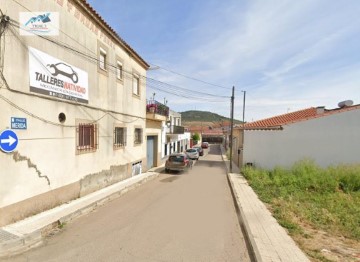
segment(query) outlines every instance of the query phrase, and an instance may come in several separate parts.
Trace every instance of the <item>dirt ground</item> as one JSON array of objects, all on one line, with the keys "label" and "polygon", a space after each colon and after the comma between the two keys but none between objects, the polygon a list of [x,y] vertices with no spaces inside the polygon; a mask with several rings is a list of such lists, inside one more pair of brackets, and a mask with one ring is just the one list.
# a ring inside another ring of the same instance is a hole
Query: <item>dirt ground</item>
[{"label": "dirt ground", "polygon": [[301,224],[302,229],[304,230],[304,234],[295,236],[292,237],[298,244],[303,251],[311,258],[311,261],[330,261],[353,262],[353,261],[360,262],[360,242],[345,238],[341,236],[332,235],[328,233],[323,231],[317,230],[308,225]]}]

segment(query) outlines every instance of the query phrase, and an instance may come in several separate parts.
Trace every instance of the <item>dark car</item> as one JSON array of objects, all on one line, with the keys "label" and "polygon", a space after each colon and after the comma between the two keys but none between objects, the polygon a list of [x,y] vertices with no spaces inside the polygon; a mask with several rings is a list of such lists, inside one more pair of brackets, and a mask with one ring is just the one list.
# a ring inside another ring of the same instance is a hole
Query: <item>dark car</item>
[{"label": "dark car", "polygon": [[173,171],[183,171],[189,168],[191,163],[187,155],[183,153],[174,153],[170,155],[165,164],[165,170],[166,172]]},{"label": "dark car", "polygon": [[197,150],[199,154],[199,156],[203,156],[204,155],[204,151],[202,147],[200,146],[194,146],[193,148]]},{"label": "dark car", "polygon": [[58,63],[54,64],[48,64],[49,70],[52,75],[55,76],[59,75],[59,74],[69,78],[74,82],[72,83],[77,83],[78,81],[78,74],[74,71],[72,67],[64,63]]},{"label": "dark car", "polygon": [[202,142],[201,147],[204,148],[208,148],[209,147],[209,143],[207,142]]}]

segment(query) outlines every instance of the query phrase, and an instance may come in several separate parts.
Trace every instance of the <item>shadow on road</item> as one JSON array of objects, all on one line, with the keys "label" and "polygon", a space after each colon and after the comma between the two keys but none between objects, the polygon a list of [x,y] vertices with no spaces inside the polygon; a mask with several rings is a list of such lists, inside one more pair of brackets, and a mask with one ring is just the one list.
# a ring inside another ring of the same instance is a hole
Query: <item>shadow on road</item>
[{"label": "shadow on road", "polygon": [[210,145],[208,154],[211,155],[221,155],[221,153],[220,144],[212,144],[214,145]]},{"label": "shadow on road", "polygon": [[196,167],[219,167],[225,170],[226,170],[226,168],[225,163],[221,160],[222,161],[208,160],[199,160],[198,162],[197,160],[195,167],[194,165],[194,169]]},{"label": "shadow on road", "polygon": [[166,183],[170,183],[178,179],[180,177],[176,176],[170,176],[172,177],[168,177],[160,180],[160,182]]}]

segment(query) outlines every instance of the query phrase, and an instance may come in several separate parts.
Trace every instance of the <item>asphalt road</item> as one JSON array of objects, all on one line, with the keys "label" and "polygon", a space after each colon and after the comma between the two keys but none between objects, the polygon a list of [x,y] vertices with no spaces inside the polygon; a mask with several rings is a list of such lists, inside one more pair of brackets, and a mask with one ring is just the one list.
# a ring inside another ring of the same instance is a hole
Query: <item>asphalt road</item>
[{"label": "asphalt road", "polygon": [[59,232],[48,238],[43,246],[5,261],[152,261],[250,261],[243,235],[239,225],[230,190],[227,183],[225,166],[221,159],[219,147],[214,145],[196,163],[192,169],[185,173],[160,174],[158,178],[147,183],[100,207],[93,212],[78,218],[69,223]]}]

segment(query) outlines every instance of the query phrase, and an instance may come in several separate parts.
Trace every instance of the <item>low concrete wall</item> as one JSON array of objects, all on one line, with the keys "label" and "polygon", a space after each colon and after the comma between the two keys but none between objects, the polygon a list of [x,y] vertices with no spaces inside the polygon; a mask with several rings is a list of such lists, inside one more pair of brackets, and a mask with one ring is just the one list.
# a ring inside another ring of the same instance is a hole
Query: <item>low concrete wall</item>
[{"label": "low concrete wall", "polygon": [[100,172],[94,174],[90,174],[86,176],[80,180],[80,197],[84,196],[88,194],[96,191],[113,184],[131,177],[131,169],[129,169],[129,165],[123,165],[119,166],[111,166],[109,170],[104,170]]},{"label": "low concrete wall", "polygon": [[16,203],[11,205],[0,208],[0,226],[4,226],[18,221],[41,212],[55,207],[75,199],[79,198],[80,187],[80,183],[76,182],[60,188],[38,195]]}]

